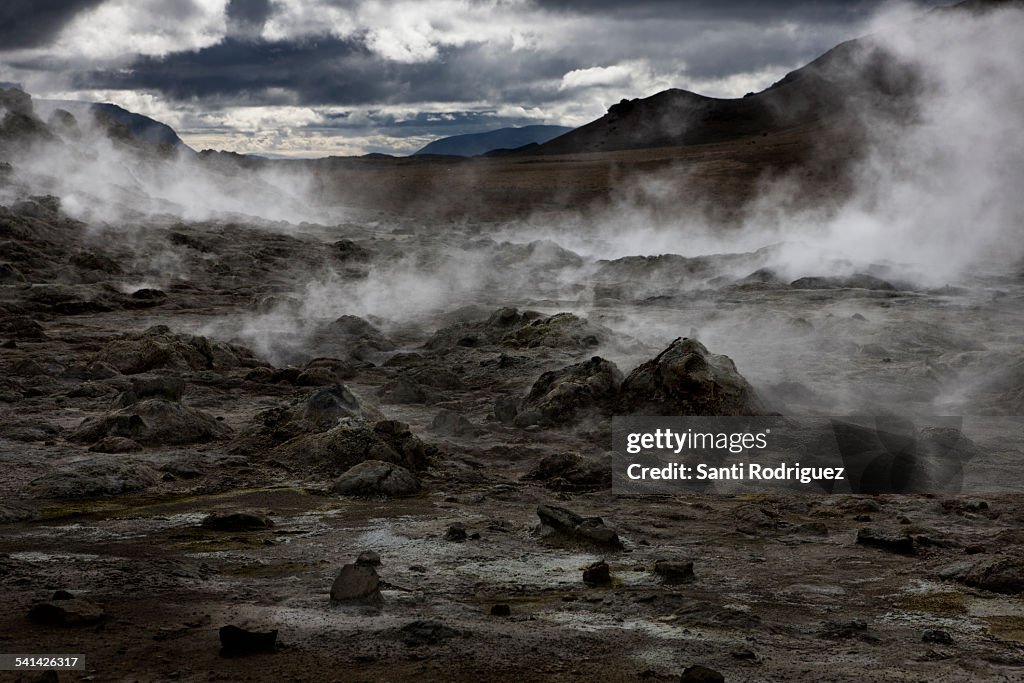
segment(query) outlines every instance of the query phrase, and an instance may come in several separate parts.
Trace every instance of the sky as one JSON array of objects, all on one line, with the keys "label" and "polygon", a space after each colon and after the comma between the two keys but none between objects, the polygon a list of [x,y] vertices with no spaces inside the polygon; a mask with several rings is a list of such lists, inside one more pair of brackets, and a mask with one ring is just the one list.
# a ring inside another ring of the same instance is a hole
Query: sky
[{"label": "sky", "polygon": [[[668,88],[682,88],[715,97],[736,97],[763,89],[842,41],[862,35],[871,16],[883,6],[881,0],[718,0],[613,2],[608,0],[3,0],[0,4],[0,82],[18,83],[35,97],[110,102],[170,124],[190,146],[259,154],[312,157],[372,153],[408,154],[439,137],[531,124],[578,126],[594,120],[622,98],[645,97]],[[920,0],[919,5],[948,4],[937,0]]]}]

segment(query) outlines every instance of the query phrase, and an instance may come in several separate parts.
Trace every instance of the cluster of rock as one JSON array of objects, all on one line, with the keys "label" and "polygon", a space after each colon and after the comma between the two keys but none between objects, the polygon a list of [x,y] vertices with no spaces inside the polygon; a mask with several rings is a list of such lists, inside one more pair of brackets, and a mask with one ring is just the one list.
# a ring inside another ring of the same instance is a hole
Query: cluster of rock
[{"label": "cluster of rock", "polygon": [[540,426],[547,427],[569,424],[588,414],[753,416],[766,413],[766,409],[754,390],[727,356],[710,353],[699,341],[680,337],[653,359],[642,364],[625,377],[611,361],[598,357],[541,375],[525,398],[515,407],[504,403],[495,410],[518,427]]},{"label": "cluster of rock", "polygon": [[364,404],[344,385],[336,384],[319,389],[288,405],[263,411],[254,418],[233,446],[233,452],[260,457],[271,457],[297,467],[341,477],[335,482],[334,489],[339,494],[369,496],[396,496],[413,494],[420,488],[415,472],[423,472],[437,454],[437,449],[416,437],[405,423],[386,419],[375,409]]}]

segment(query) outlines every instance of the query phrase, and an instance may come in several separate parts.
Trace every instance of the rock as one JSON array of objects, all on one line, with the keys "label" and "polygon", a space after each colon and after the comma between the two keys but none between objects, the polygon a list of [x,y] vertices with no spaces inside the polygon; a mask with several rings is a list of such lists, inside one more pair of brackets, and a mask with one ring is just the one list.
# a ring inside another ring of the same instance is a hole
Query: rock
[{"label": "rock", "polygon": [[724,683],[725,679],[721,673],[701,665],[691,665],[684,670],[680,678],[680,683]]},{"label": "rock", "polygon": [[644,363],[632,371],[622,384],[618,403],[620,412],[628,414],[662,415],[750,416],[764,414],[765,410],[752,387],[739,373],[731,359],[725,356],[712,354],[699,342],[684,337],[676,340],[655,358]]},{"label": "rock", "polygon": [[32,319],[26,316],[14,315],[16,316],[6,316],[0,317],[0,336],[21,340],[34,340],[45,339],[46,335],[43,327],[38,323]]},{"label": "rock", "polygon": [[170,445],[180,445],[206,442],[227,437],[232,432],[231,428],[203,411],[160,398],[152,398],[143,400],[100,417],[85,419],[68,438],[72,441],[88,443],[96,442],[106,437],[125,437],[147,446]]},{"label": "rock", "polygon": [[260,514],[251,512],[214,512],[205,517],[201,524],[203,528],[219,531],[246,531],[265,530],[273,527],[274,523],[270,518]]},{"label": "rock", "polygon": [[494,604],[490,609],[490,616],[506,617],[511,615],[511,607],[507,604]]},{"label": "rock", "polygon": [[358,566],[363,566],[374,567],[381,566],[382,563],[379,554],[373,551],[363,551],[357,556],[355,563]]},{"label": "rock", "polygon": [[843,640],[854,639],[866,642],[877,642],[878,638],[870,633],[867,622],[860,620],[851,620],[847,621],[830,621],[825,623],[819,633],[820,637],[833,640]]},{"label": "rock", "polygon": [[141,444],[130,438],[114,436],[108,436],[103,438],[88,449],[90,452],[107,453],[129,453],[141,451],[143,448]]},{"label": "rock", "polygon": [[533,320],[504,335],[500,344],[514,348],[536,348],[541,347],[567,349],[580,349],[596,347],[613,336],[609,330],[592,324],[587,320],[570,313],[559,313],[550,317]]},{"label": "rock", "polygon": [[123,374],[136,374],[161,369],[188,371],[214,370],[219,371],[241,367],[252,368],[267,365],[257,359],[251,350],[237,345],[211,341],[204,337],[172,333],[166,326],[155,326],[141,333],[129,333],[113,339],[95,354],[93,360],[107,363]]},{"label": "rock", "polygon": [[29,489],[33,495],[43,498],[88,498],[138,492],[158,483],[161,477],[156,470],[140,463],[105,460],[82,460],[63,468],[53,471],[30,482]]},{"label": "rock", "polygon": [[180,402],[184,394],[185,382],[181,378],[165,376],[155,377],[131,377],[131,388],[120,395],[115,402],[115,408],[123,408],[148,398],[158,398],[173,402]]},{"label": "rock", "polygon": [[925,642],[946,645],[952,645],[955,641],[948,632],[937,629],[928,629],[923,632],[922,641]]},{"label": "rock", "polygon": [[607,526],[600,517],[585,518],[567,509],[548,505],[539,505],[536,511],[541,522],[540,531],[542,538],[615,549],[622,549],[622,544],[615,530]]},{"label": "rock", "polygon": [[0,283],[8,284],[25,282],[26,279],[22,273],[12,264],[4,262],[5,263],[0,263]]},{"label": "rock", "polygon": [[396,497],[412,495],[419,490],[419,482],[413,474],[405,468],[391,463],[378,460],[368,460],[349,468],[335,483],[332,489],[336,494],[358,496],[383,496]]},{"label": "rock", "polygon": [[973,565],[967,572],[962,580],[966,585],[998,593],[1009,594],[1019,594],[1024,592],[1024,557],[1010,556],[1002,556],[983,560]]},{"label": "rock", "polygon": [[276,644],[278,633],[277,629],[266,632],[251,631],[234,625],[227,625],[219,628],[219,638],[223,654],[228,656],[243,655],[273,652],[276,648]]},{"label": "rock", "polygon": [[495,400],[494,413],[496,419],[503,424],[508,425],[513,424],[518,412],[519,400],[511,397],[501,397]]},{"label": "rock", "polygon": [[383,597],[380,591],[380,580],[374,567],[366,564],[345,564],[332,584],[330,595],[332,601],[339,603],[374,605],[380,605],[383,601]]},{"label": "rock", "polygon": [[859,273],[844,277],[803,277],[791,282],[790,286],[799,289],[824,289],[857,288],[879,290],[893,291],[897,289],[893,284],[879,278],[863,273]]},{"label": "rock", "polygon": [[93,602],[83,598],[71,598],[33,604],[28,613],[28,619],[36,623],[49,626],[72,627],[93,625],[102,621],[106,618],[106,613],[100,606]]},{"label": "rock", "polygon": [[913,538],[900,531],[888,531],[883,529],[871,527],[864,527],[857,532],[856,543],[904,555],[914,555],[916,550]]},{"label": "rock", "polygon": [[365,414],[363,408],[358,400],[346,386],[337,384],[317,391],[312,394],[304,401],[298,418],[320,429],[328,429],[334,426],[343,418],[361,417]]},{"label": "rock", "polygon": [[447,436],[471,436],[478,433],[477,428],[467,419],[462,415],[450,410],[444,409],[434,417],[430,427],[430,431]]},{"label": "rock", "polygon": [[675,584],[688,583],[695,580],[693,569],[693,561],[685,560],[656,560],[654,567],[654,573],[659,576],[668,584]]},{"label": "rock", "polygon": [[458,631],[439,622],[426,620],[418,620],[405,625],[398,630],[397,634],[399,638],[406,646],[413,647],[428,645],[434,645],[460,635]]},{"label": "rock", "polygon": [[523,478],[524,480],[541,481],[547,488],[558,491],[590,491],[611,488],[611,468],[608,456],[584,457],[574,453],[554,453],[542,458]]},{"label": "rock", "polygon": [[596,356],[588,361],[543,373],[534,384],[520,406],[514,420],[515,426],[524,427],[533,425],[552,426],[568,424],[574,421],[580,414],[609,408],[613,406],[623,379],[622,374],[614,363]]},{"label": "rock", "polygon": [[448,541],[455,542],[464,542],[468,537],[466,526],[461,523],[455,523],[448,527],[444,538]]},{"label": "rock", "polygon": [[410,471],[423,471],[438,453],[437,448],[422,441],[410,432],[407,425],[396,421],[382,420],[369,427],[359,420],[341,424],[325,432],[301,435],[281,445],[274,453],[279,460],[290,464],[307,465],[336,475],[345,472],[356,464],[370,460],[376,460],[401,466]]},{"label": "rock", "polygon": [[433,404],[442,399],[439,392],[423,385],[408,377],[401,376],[383,385],[377,394],[382,403],[395,404]]},{"label": "rock", "polygon": [[607,585],[611,583],[610,569],[608,565],[604,560],[600,560],[585,568],[583,572],[583,579],[584,583],[595,586],[600,585]]}]

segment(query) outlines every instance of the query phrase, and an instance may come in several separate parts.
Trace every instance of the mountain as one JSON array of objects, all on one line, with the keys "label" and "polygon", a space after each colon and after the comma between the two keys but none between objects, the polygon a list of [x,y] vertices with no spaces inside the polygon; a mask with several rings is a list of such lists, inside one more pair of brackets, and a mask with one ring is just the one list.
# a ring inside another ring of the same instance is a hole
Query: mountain
[{"label": "mountain", "polygon": [[861,113],[867,108],[886,115],[898,117],[911,115],[912,97],[918,86],[917,72],[888,53],[871,37],[844,42],[802,68],[792,72],[765,90],[734,99],[717,99],[678,89],[670,89],[642,99],[624,100],[612,106],[604,116],[556,139],[529,150],[529,154],[563,154],[719,143],[756,135],[769,134],[808,125],[840,121],[855,105]]},{"label": "mountain", "polygon": [[62,111],[70,113],[79,123],[90,119],[104,129],[113,138],[137,145],[163,147],[186,150],[190,149],[170,126],[154,119],[125,109],[111,103],[95,103],[76,101],[35,99],[34,103],[36,112],[40,118],[52,122],[56,113]]},{"label": "mountain", "polygon": [[516,128],[510,127],[482,133],[457,135],[435,140],[416,152],[411,156],[428,155],[464,156],[466,157],[482,155],[497,150],[510,150],[527,145],[545,143],[574,129],[568,127],[544,125],[531,125]]}]

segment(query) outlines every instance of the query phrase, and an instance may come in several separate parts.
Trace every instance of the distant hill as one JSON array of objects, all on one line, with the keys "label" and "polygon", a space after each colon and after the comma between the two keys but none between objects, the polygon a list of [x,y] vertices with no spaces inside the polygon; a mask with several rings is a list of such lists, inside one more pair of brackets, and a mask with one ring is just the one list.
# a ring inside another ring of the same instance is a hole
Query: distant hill
[{"label": "distant hill", "polygon": [[896,117],[909,115],[918,82],[915,70],[903,64],[871,38],[867,37],[843,43],[763,91],[734,99],[709,98],[686,90],[670,89],[642,99],[624,100],[610,107],[604,116],[556,139],[529,150],[529,154],[564,154],[727,142],[744,137],[774,133],[806,125],[837,120],[853,106],[864,112],[865,107]]},{"label": "distant hill", "polygon": [[544,143],[568,132],[574,129],[562,126],[540,125],[531,125],[517,128],[504,128],[483,133],[458,135],[435,140],[413,154],[413,156],[421,155],[476,156],[497,150],[518,148],[526,145]]},{"label": "distant hill", "polygon": [[67,111],[81,122],[89,118],[107,130],[108,134],[112,137],[137,144],[159,146],[184,149],[190,149],[170,126],[144,115],[132,112],[114,104],[59,100],[42,100],[33,100],[37,114],[44,120],[51,119],[54,113],[60,110]]}]

